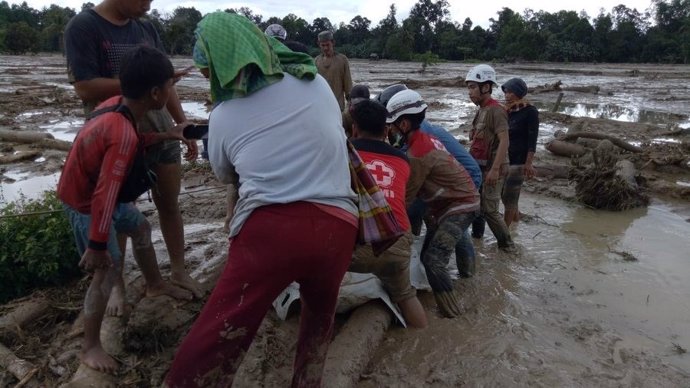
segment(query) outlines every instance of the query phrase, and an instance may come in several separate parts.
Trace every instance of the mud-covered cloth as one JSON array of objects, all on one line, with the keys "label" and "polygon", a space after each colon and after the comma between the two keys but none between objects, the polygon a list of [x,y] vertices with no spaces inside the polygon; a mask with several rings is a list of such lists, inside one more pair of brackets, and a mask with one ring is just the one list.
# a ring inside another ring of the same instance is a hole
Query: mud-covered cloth
[{"label": "mud-covered cloth", "polygon": [[416,296],[416,290],[412,287],[410,279],[410,264],[412,237],[410,233],[408,232],[396,241],[397,242],[378,256],[374,256],[373,252],[370,246],[366,245],[359,245],[355,251],[348,271],[359,273],[372,273],[380,279],[384,288],[394,303],[399,303]]},{"label": "mud-covered cloth", "polygon": [[521,187],[524,181],[524,175],[523,173],[524,165],[510,165],[509,172],[505,180],[501,197],[503,203],[506,209],[517,209],[521,191]]},{"label": "mud-covered cloth", "polygon": [[[471,143],[470,148],[470,153],[481,167],[487,170],[491,168],[496,157],[497,150],[499,145],[498,134],[509,131],[507,115],[502,106],[495,100],[491,99],[487,104],[479,109],[473,118],[470,136]],[[499,167],[501,175],[507,174],[507,166],[509,162],[507,153],[503,165]]]},{"label": "mud-covered cloth", "polygon": [[416,197],[428,204],[430,215],[440,222],[443,218],[452,214],[473,212],[479,209],[479,194],[466,170],[448,153],[440,141],[433,137],[416,129],[409,136],[408,141],[409,147],[407,152],[410,157],[411,173],[406,195],[408,207]]},{"label": "mud-covered cloth", "polygon": [[[142,44],[154,47],[164,52],[164,47],[154,27],[148,20],[130,19],[128,23],[121,26],[113,24],[101,16],[91,8],[81,12],[70,20],[65,29],[65,52],[67,63],[68,78],[70,83],[89,80],[97,78],[109,78],[116,79],[119,74],[121,59],[125,52],[137,46]],[[155,144],[147,150],[147,159],[154,163],[178,163],[180,160],[181,148],[178,140],[170,140]],[[148,132],[163,132],[169,130],[173,125],[172,118],[166,108],[149,111],[138,123],[138,130],[143,133]],[[90,113],[101,101],[83,101],[85,114]]]},{"label": "mud-covered cloth", "polygon": [[343,111],[345,107],[345,96],[349,93],[353,86],[348,59],[345,55],[336,52],[333,57],[327,57],[321,54],[314,59],[319,72],[327,81],[340,107],[340,110]]},{"label": "mud-covered cloth", "polygon": [[324,212],[314,205],[306,202],[298,202],[293,204],[263,206],[253,212],[238,235],[232,239],[228,254],[227,264],[210,297],[196,321],[180,346],[165,381],[169,388],[218,387],[231,387],[236,372],[273,300],[293,281],[300,283],[301,305],[300,325],[292,387],[319,387],[326,355],[333,332],[334,315],[340,284],[350,262],[356,234],[356,227]]},{"label": "mud-covered cloth", "polygon": [[[478,110],[473,120],[473,128],[471,132],[472,143],[471,148],[471,154],[481,166],[483,176],[485,176],[492,167],[495,159],[499,143],[497,134],[509,131],[506,112],[497,101],[492,99],[488,104]],[[506,248],[513,245],[512,239],[504,220],[499,211],[502,190],[505,178],[508,172],[509,161],[507,154],[499,170],[499,177],[494,185],[487,185],[484,181],[480,190],[481,198],[481,213],[473,226],[473,236],[482,237],[484,221],[489,224],[491,230],[498,242],[499,247]],[[484,145],[488,147],[488,160],[482,161],[482,156],[478,157],[476,152],[480,152]],[[475,147],[478,143],[481,147]],[[477,150],[474,154],[473,149]]]},{"label": "mud-covered cloth", "polygon": [[451,253],[456,253],[456,257],[458,268],[462,268],[466,265],[463,259],[463,253],[457,251],[456,247],[459,240],[463,238],[463,235],[471,223],[475,216],[475,212],[451,215],[447,217],[439,224],[428,228],[422,253],[421,260],[424,265],[430,285],[434,291],[449,291],[453,289],[453,285],[450,276],[446,267],[449,261]]},{"label": "mud-covered cloth", "polygon": [[482,175],[481,170],[476,161],[456,138],[444,128],[440,126],[432,124],[426,119],[421,122],[420,130],[436,138],[442,143],[445,148],[465,169],[469,173],[476,188],[479,189],[482,181]]}]

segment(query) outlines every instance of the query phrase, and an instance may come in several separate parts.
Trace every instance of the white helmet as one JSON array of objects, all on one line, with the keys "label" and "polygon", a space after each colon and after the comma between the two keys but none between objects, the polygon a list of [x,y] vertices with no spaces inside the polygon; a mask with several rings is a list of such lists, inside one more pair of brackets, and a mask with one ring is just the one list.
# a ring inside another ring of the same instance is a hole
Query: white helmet
[{"label": "white helmet", "polygon": [[481,64],[476,66],[469,70],[465,79],[465,82],[473,81],[479,83],[490,82],[497,86],[496,77],[496,73],[494,69],[490,66],[485,64]]},{"label": "white helmet", "polygon": [[397,92],[388,102],[387,107],[388,114],[385,122],[389,124],[394,122],[402,115],[421,113],[427,109],[427,105],[423,100],[421,96],[418,92],[408,89]]},{"label": "white helmet", "polygon": [[287,38],[287,32],[284,27],[279,24],[272,24],[267,27],[265,31],[265,35],[276,38],[283,41]]}]

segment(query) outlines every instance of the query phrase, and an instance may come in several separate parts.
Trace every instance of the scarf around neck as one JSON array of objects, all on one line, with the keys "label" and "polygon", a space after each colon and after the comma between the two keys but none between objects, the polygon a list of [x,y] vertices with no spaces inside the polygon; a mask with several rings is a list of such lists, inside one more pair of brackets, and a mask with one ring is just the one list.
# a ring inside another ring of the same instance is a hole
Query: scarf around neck
[{"label": "scarf around neck", "polygon": [[511,103],[506,103],[505,106],[506,111],[510,113],[511,112],[516,112],[527,107],[531,105],[529,101],[525,98],[523,98],[518,100]]}]

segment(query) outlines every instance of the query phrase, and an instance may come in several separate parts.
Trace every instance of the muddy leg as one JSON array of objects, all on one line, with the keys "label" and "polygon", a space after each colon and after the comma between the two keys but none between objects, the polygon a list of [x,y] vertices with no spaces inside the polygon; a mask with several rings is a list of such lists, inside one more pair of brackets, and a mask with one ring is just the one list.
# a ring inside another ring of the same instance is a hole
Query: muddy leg
[{"label": "muddy leg", "polygon": [[179,207],[178,197],[180,190],[181,167],[179,163],[159,164],[154,167],[158,178],[155,188],[152,191],[155,204],[159,214],[161,231],[169,254],[171,266],[171,282],[190,291],[198,298],[203,297],[202,286],[186,272],[184,258],[184,234],[183,223]]},{"label": "muddy leg", "polygon": [[446,267],[450,258],[451,253],[455,250],[456,245],[463,232],[461,218],[467,218],[466,225],[471,221],[471,217],[464,217],[461,215],[452,215],[445,218],[431,237],[427,247],[422,255],[421,260],[425,268],[429,283],[433,291],[439,308],[442,315],[451,318],[460,314],[460,310],[454,293],[453,284]]},{"label": "muddy leg", "polygon": [[146,281],[146,295],[150,297],[154,296],[165,295],[178,299],[189,300],[193,297],[190,292],[164,281],[160,273],[154,249],[151,240],[151,226],[145,218],[136,229],[129,231],[132,242],[133,254],[136,261],[139,266]]},{"label": "muddy leg", "polygon": [[111,316],[122,316],[124,312],[125,299],[124,268],[124,258],[126,253],[127,235],[119,233],[117,235],[118,244],[121,254],[122,260],[119,261],[119,268],[116,269],[117,276],[115,278],[113,287],[110,294],[106,308],[106,315]]},{"label": "muddy leg", "polygon": [[499,178],[494,186],[483,184],[481,199],[481,212],[490,228],[497,240],[499,248],[508,250],[515,249],[513,242],[505,222],[499,211],[500,201],[504,179]]},{"label": "muddy leg", "polygon": [[116,361],[104,351],[100,339],[100,329],[104,314],[106,305],[114,280],[117,275],[117,270],[113,267],[106,270],[100,269],[96,270],[86,294],[84,305],[84,338],[80,358],[83,363],[91,368],[104,372],[111,373],[117,369],[118,365]]}]

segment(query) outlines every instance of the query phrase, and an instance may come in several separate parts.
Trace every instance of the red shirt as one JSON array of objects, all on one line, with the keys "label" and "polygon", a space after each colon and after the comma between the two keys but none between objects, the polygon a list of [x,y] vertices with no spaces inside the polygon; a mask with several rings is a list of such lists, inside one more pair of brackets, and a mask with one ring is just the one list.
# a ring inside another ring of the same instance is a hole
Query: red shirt
[{"label": "red shirt", "polygon": [[391,208],[396,219],[401,228],[405,231],[410,230],[410,224],[406,209],[406,187],[410,174],[410,169],[409,162],[405,154],[386,143],[382,141],[366,139],[355,139],[352,142],[362,159],[366,164],[370,172],[375,179],[377,184],[383,192],[386,199]]},{"label": "red shirt", "polygon": [[[79,212],[92,215],[89,231],[89,241],[104,247],[108,240],[113,213],[121,186],[133,162],[139,141],[150,142],[154,134],[139,135],[130,121],[122,113],[106,112],[88,121],[78,133],[69,152],[58,184],[57,193],[60,200]],[[117,96],[104,101],[97,109],[119,104],[121,97]]]}]

